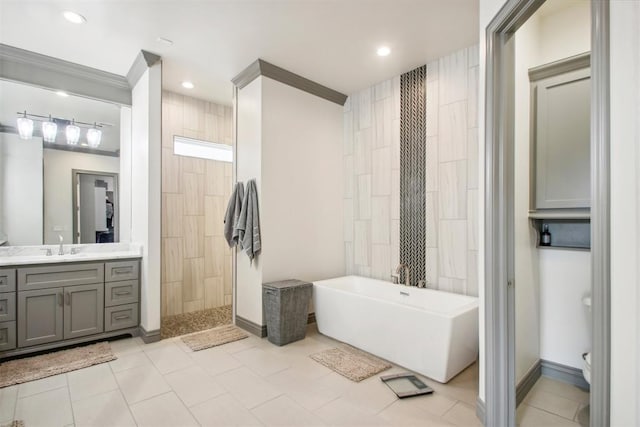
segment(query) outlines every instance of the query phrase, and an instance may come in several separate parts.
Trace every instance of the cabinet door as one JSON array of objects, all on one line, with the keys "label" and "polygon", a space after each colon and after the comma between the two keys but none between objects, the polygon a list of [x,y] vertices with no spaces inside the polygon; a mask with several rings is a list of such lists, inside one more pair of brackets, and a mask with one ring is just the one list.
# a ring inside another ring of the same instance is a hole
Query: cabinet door
[{"label": "cabinet door", "polygon": [[104,284],[92,284],[64,287],[64,339],[68,339],[73,338],[100,333],[104,330]]},{"label": "cabinet door", "polygon": [[50,289],[34,290],[18,292],[18,347],[24,347],[58,341],[63,339],[63,288],[48,288]]},{"label": "cabinet door", "polygon": [[536,148],[535,180],[536,186],[535,209],[590,208],[590,79],[589,70],[585,69],[547,78],[538,82],[536,88],[535,144]]}]

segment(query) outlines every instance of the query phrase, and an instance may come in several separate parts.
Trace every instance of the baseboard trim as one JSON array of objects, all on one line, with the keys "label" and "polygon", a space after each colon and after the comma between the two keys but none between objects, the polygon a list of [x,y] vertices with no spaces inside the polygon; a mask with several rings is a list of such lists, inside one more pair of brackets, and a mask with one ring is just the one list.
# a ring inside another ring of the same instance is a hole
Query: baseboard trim
[{"label": "baseboard trim", "polygon": [[486,425],[485,421],[486,407],[484,402],[478,395],[476,402],[476,414],[477,418],[481,421],[482,425]]},{"label": "baseboard trim", "polygon": [[261,338],[267,337],[267,329],[266,325],[259,325],[253,322],[243,318],[237,315],[235,317],[235,325],[248,332]]},{"label": "baseboard trim", "polygon": [[538,360],[529,370],[517,385],[516,388],[516,407],[521,403],[532,388],[536,382],[542,374],[541,360]]},{"label": "baseboard trim", "polygon": [[541,374],[559,381],[573,385],[584,390],[590,390],[590,385],[584,378],[583,373],[581,369],[576,368],[545,360],[541,360]]},{"label": "baseboard trim", "polygon": [[160,341],[161,340],[160,329],[159,329],[148,331],[145,330],[144,327],[140,326],[139,329],[139,335],[145,344],[148,344]]}]

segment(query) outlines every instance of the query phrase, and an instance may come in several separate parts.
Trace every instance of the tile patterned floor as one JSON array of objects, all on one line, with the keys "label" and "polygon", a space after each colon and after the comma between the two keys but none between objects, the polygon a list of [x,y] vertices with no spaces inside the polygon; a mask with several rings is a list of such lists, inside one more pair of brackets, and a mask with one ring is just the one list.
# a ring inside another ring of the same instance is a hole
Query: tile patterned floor
[{"label": "tile patterned floor", "polygon": [[[444,385],[425,379],[437,391],[433,395],[400,400],[375,376],[358,383],[354,383],[310,359],[308,355],[338,345],[334,341],[318,333],[312,324],[305,340],[281,347],[274,346],[265,339],[254,337],[194,353],[176,337],[146,346],[139,338],[114,341],[111,346],[119,358],[112,362],[0,390],[0,426],[13,419],[23,419],[28,427],[47,426],[222,426],[226,425],[313,426],[319,425],[354,426],[391,426],[412,425],[445,426],[470,426],[481,425],[475,416],[475,403],[478,384],[477,364],[468,368],[448,384]],[[405,371],[395,366],[384,374]]]},{"label": "tile patterned floor", "polygon": [[589,393],[571,385],[542,376],[536,383],[518,408],[517,415],[517,424],[521,426],[579,426],[578,413],[589,404]]}]

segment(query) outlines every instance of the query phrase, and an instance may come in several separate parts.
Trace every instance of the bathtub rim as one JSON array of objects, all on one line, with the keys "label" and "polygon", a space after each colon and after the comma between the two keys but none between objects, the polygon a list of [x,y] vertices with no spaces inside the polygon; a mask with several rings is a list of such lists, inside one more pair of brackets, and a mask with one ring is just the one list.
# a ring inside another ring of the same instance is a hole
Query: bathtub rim
[{"label": "bathtub rim", "polygon": [[[335,278],[324,279],[312,282],[314,291],[316,286],[331,290],[346,295],[356,295],[362,298],[394,305],[421,312],[426,312],[435,315],[448,318],[453,318],[473,310],[479,311],[479,297],[464,295],[445,291],[426,288],[424,290],[451,294],[455,296],[461,296],[474,299],[474,301],[471,301],[456,309],[448,312],[431,310],[432,309],[423,308],[375,297],[360,293],[350,291],[339,288],[321,284],[320,282],[346,278],[359,278],[373,281],[381,283],[385,285],[394,285],[399,286],[399,290],[407,288],[421,292],[424,288],[418,288],[414,286],[407,287],[407,286],[372,278],[352,274],[352,275],[333,277]],[[315,297],[314,304],[315,306]]]}]

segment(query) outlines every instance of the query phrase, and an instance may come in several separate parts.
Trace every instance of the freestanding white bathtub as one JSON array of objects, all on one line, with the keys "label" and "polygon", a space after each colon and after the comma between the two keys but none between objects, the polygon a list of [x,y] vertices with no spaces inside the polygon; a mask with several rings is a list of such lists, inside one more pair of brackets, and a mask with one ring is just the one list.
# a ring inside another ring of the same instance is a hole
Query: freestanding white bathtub
[{"label": "freestanding white bathtub", "polygon": [[313,297],[316,321],[320,333],[351,345],[442,383],[447,382],[478,358],[478,298],[429,289],[420,289],[357,276],[346,276],[313,283]]}]

